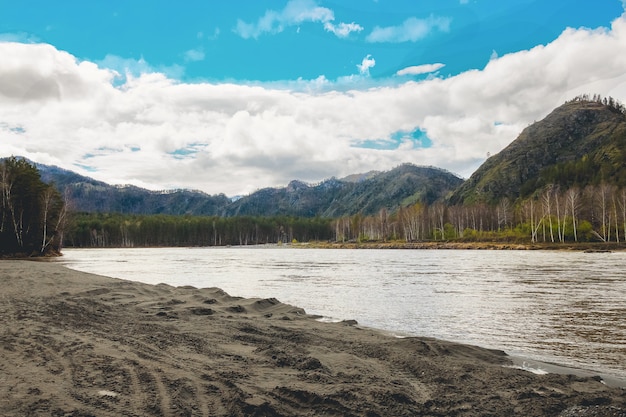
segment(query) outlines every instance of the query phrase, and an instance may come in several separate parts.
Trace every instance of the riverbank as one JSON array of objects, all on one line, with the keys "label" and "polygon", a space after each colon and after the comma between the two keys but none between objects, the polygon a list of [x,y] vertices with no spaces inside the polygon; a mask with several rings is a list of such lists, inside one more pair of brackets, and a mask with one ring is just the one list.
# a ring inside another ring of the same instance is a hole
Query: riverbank
[{"label": "riverbank", "polygon": [[512,360],[502,352],[426,338],[398,338],[348,322],[323,324],[300,309],[272,299],[241,299],[218,290],[143,284],[72,271],[54,263],[0,260],[0,416],[44,415],[263,416],[338,415],[346,416],[447,415],[479,416],[490,415],[626,415],[626,391],[605,385],[597,378],[551,374],[538,375],[515,368]]},{"label": "riverbank", "polygon": [[587,242],[573,243],[519,243],[486,241],[482,242],[446,241],[427,241],[417,242],[395,241],[365,241],[361,242],[352,241],[348,242],[320,242],[298,243],[291,244],[296,247],[339,249],[413,249],[426,250],[430,249],[437,250],[539,250],[602,252],[622,251],[626,250],[626,242],[622,243]]}]

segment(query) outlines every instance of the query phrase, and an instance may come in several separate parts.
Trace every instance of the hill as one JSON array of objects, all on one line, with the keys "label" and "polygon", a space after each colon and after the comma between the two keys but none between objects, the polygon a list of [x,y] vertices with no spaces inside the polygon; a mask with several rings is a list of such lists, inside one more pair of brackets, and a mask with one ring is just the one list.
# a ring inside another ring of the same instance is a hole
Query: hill
[{"label": "hill", "polygon": [[178,190],[159,192],[132,186],[115,186],[80,175],[74,172],[51,166],[36,164],[44,181],[53,183],[64,194],[71,209],[75,211],[86,212],[117,213],[131,214],[214,215],[218,214],[232,201],[223,194],[217,195],[209,195],[199,191],[183,190]]},{"label": "hill", "polygon": [[332,178],[312,187],[302,182],[293,181],[285,188],[268,188],[260,190],[233,203],[226,208],[227,216],[242,215],[288,215],[308,217],[318,216],[327,217],[338,217],[360,213],[367,215],[375,214],[384,208],[392,212],[399,208],[419,201],[430,204],[448,194],[462,183],[462,179],[446,171],[437,168],[416,166],[411,164],[404,164],[389,171],[383,172],[372,172],[361,175],[353,175],[341,180]]},{"label": "hill", "polygon": [[392,212],[403,206],[420,201],[429,204],[445,196],[461,184],[463,179],[441,169],[404,164],[389,171],[352,175],[344,179],[331,178],[316,185],[309,185],[300,181],[292,181],[284,188],[265,188],[233,201],[223,194],[209,195],[199,191],[183,190],[156,192],[133,186],[114,186],[56,167],[38,164],[43,180],[54,183],[61,192],[65,194],[73,210],[83,212],[123,213],[128,214],[218,215],[227,217],[247,215],[256,216],[272,216],[281,215],[305,217],[338,217],[360,213],[367,215],[376,213],[384,208]]},{"label": "hill", "polygon": [[548,184],[556,184],[564,187],[593,185],[605,182],[621,186],[626,185],[626,117],[623,106],[611,99],[579,97],[557,108],[544,119],[529,126],[506,148],[490,158],[460,187],[450,197],[450,204],[481,202],[494,203],[504,198],[512,200],[527,197]]}]

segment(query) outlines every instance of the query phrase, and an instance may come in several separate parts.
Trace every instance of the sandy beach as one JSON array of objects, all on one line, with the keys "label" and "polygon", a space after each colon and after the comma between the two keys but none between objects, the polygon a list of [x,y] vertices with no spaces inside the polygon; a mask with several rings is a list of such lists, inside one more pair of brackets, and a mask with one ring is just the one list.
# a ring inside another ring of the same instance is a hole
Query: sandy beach
[{"label": "sandy beach", "polygon": [[4,416],[354,416],[626,416],[626,390],[605,384],[600,378],[556,374],[538,375],[513,367],[513,360],[502,352],[421,337],[400,338],[350,322],[322,323],[301,309],[272,299],[242,299],[213,288],[174,287],[162,284],[154,286],[73,271],[55,263],[20,260],[0,260],[0,414]]}]

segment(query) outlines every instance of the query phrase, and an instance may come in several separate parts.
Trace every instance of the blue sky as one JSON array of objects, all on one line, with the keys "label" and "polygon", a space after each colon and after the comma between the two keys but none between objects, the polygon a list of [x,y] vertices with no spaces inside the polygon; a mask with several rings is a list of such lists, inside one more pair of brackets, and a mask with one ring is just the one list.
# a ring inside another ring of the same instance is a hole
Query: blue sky
[{"label": "blue sky", "polygon": [[601,93],[624,100],[624,5],[618,0],[568,0],[532,1],[528,0],[330,1],[313,0],[225,1],[14,1],[0,0],[0,57],[0,111],[0,154],[25,154],[38,162],[51,163],[113,183],[132,183],[154,189],[197,188],[212,193],[242,194],[266,186],[283,186],[293,179],[316,182],[329,177],[391,168],[403,162],[439,166],[468,177],[489,153],[496,153],[513,140],[523,128],[569,98],[581,93]]},{"label": "blue sky", "polygon": [[[344,1],[316,2],[312,0],[288,1],[189,1],[182,3],[161,0],[139,1],[2,1],[0,31],[51,44],[77,57],[106,65],[107,61],[121,71],[124,62],[141,61],[176,78],[188,81],[268,81],[325,78],[333,80],[354,74],[368,55],[377,63],[368,70],[371,78],[382,80],[407,67],[436,63],[446,65],[438,72],[445,76],[484,67],[494,52],[500,55],[527,49],[552,41],[566,28],[607,26],[623,12],[622,4],[615,0],[590,1],[586,0],[517,0],[504,2],[496,0]],[[355,24],[350,32],[337,34],[324,27],[328,24],[338,27],[342,24]],[[134,70],[143,68],[138,63]]]}]

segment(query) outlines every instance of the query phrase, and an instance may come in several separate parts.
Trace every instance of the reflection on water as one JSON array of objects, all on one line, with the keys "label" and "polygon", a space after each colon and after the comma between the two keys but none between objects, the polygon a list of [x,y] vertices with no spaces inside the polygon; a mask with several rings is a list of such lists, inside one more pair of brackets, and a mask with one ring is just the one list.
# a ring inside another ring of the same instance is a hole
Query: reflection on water
[{"label": "reflection on water", "polygon": [[144,282],[221,288],[233,295],[248,297],[275,297],[284,302],[302,307],[308,312],[336,319],[356,319],[360,324],[398,332],[477,344],[540,360],[607,372],[626,378],[626,280],[623,276],[626,253],[596,253],[529,251],[346,250],[298,249],[283,247],[238,247],[234,248],[66,250],[61,262],[75,269]]}]

